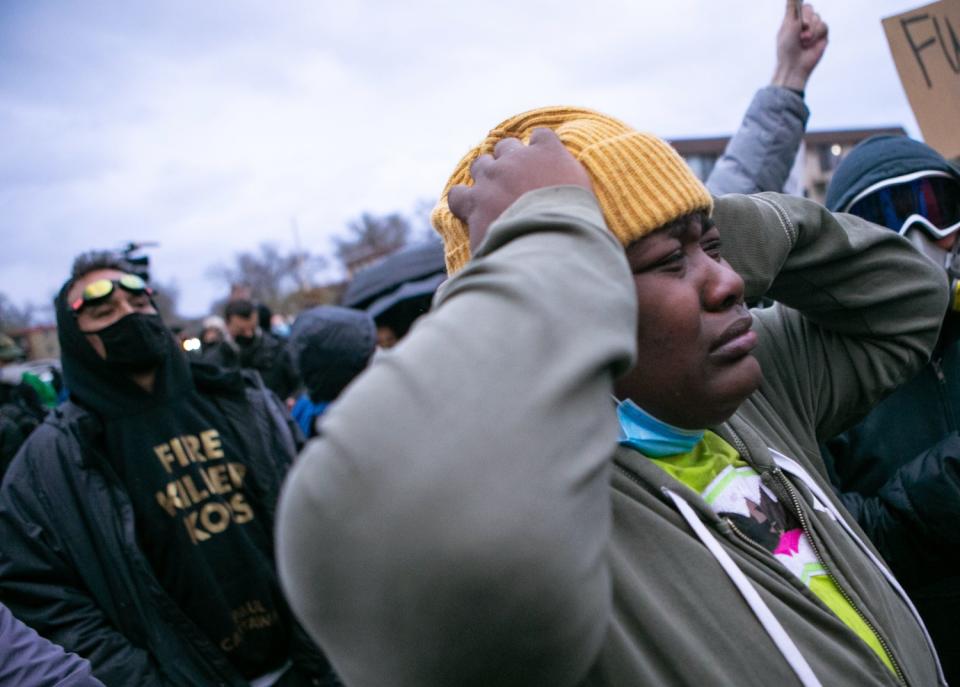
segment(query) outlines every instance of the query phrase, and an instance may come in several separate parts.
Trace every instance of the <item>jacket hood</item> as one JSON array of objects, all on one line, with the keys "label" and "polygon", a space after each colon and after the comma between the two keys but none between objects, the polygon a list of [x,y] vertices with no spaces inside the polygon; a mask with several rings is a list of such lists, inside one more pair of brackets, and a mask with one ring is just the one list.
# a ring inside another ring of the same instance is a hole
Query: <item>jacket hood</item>
[{"label": "jacket hood", "polygon": [[242,396],[246,387],[244,372],[238,367],[224,368],[205,360],[188,357],[189,361],[189,370],[195,389],[202,394],[209,394]]},{"label": "jacket hood", "polygon": [[942,156],[924,143],[902,136],[883,135],[872,137],[855,146],[843,159],[833,175],[826,194],[825,205],[831,211],[845,211],[852,200],[864,190],[884,180],[926,170],[944,172],[960,180],[960,171]]},{"label": "jacket hood", "polygon": [[334,306],[319,306],[301,313],[293,324],[288,346],[296,367],[313,401],[332,401],[367,365],[376,347],[376,328],[373,320],[369,314],[353,309]]},{"label": "jacket hood", "polygon": [[163,363],[159,366],[153,393],[148,393],[137,385],[127,376],[119,372],[98,355],[80,329],[74,314],[67,304],[67,291],[71,283],[68,279],[54,300],[61,353],[61,364],[65,384],[70,393],[80,404],[102,416],[110,418],[120,417],[133,411],[148,407],[194,388],[186,354],[179,347],[172,333],[167,339],[168,350]]}]

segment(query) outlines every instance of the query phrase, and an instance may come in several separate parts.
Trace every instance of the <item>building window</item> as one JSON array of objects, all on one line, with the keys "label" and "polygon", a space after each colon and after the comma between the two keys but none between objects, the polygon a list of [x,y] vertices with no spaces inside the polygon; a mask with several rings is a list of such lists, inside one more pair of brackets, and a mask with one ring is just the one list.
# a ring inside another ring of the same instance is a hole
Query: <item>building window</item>
[{"label": "building window", "polygon": [[691,155],[686,157],[686,162],[693,172],[701,181],[705,181],[714,167],[718,158],[716,155],[704,154]]},{"label": "building window", "polygon": [[826,173],[832,172],[836,167],[842,154],[842,147],[838,144],[824,144],[817,147],[820,167],[821,172]]}]

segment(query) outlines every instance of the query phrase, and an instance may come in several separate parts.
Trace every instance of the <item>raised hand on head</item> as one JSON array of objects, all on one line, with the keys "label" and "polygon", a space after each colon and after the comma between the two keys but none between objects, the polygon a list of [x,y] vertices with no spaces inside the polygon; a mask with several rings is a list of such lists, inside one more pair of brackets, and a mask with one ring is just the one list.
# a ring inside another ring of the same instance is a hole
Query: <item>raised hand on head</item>
[{"label": "raised hand on head", "polygon": [[468,225],[471,250],[475,250],[485,236],[490,225],[515,201],[526,192],[551,186],[576,185],[591,189],[590,179],[585,169],[564,146],[556,134],[549,128],[538,128],[533,131],[528,145],[515,138],[506,138],[497,143],[492,154],[480,156],[471,165],[470,172],[474,182],[472,186],[458,185],[449,190],[448,202],[451,212]]}]

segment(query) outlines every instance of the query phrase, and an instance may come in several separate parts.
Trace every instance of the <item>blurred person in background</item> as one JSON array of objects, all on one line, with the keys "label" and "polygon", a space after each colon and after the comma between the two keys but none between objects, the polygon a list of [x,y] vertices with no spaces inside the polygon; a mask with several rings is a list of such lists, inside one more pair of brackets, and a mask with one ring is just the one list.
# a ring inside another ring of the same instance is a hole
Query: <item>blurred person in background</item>
[{"label": "blurred person in background", "polygon": [[372,317],[363,311],[333,306],[318,306],[301,313],[294,322],[288,346],[303,384],[306,389],[292,409],[292,416],[308,439],[318,434],[318,420],[349,383],[366,368],[377,347],[377,329]]},{"label": "blurred person in background", "polygon": [[71,395],[28,439],[9,468],[0,495],[0,597],[18,617],[46,637],[90,661],[95,675],[107,685],[199,687],[209,685],[254,686],[319,684],[329,676],[324,658],[297,626],[279,589],[273,558],[273,516],[281,481],[296,454],[301,435],[259,376],[190,361],[160,317],[147,284],[111,252],[79,255],[55,302],[64,377]]},{"label": "blurred person in background", "polygon": [[4,368],[24,359],[25,355],[24,351],[15,343],[13,339],[5,334],[0,334],[0,368]]},{"label": "blurred person in background", "polygon": [[284,342],[260,326],[261,313],[252,301],[241,299],[228,302],[224,310],[224,319],[229,339],[211,346],[204,352],[203,359],[224,368],[239,368],[256,371],[262,378],[265,385],[284,401],[290,398],[298,388],[298,380]]},{"label": "blurred person in background", "polygon": [[[28,436],[43,422],[48,410],[43,403],[33,384],[23,379],[23,375],[19,374],[12,378],[0,372],[0,478],[1,480],[10,462]],[[23,357],[23,352],[9,336],[0,334],[0,368],[10,369],[11,365]]]},{"label": "blurred person in background", "polygon": [[273,312],[269,307],[263,303],[256,303],[255,306],[257,313],[257,325],[264,331],[272,331],[272,326]]},{"label": "blurred person in background", "polygon": [[[845,504],[883,554],[915,602],[936,642],[949,683],[960,684],[960,636],[955,629],[960,613],[960,397],[960,207],[960,170],[929,146],[905,137],[879,136],[860,143],[841,161],[827,189],[826,204],[830,210],[854,214],[902,235],[938,266],[944,279],[950,281],[952,297],[937,344],[927,365],[912,379],[878,404],[859,424],[828,442],[822,454]],[[864,282],[862,289],[869,290],[875,286]]]},{"label": "blurred person in background", "polygon": [[282,314],[276,313],[271,316],[269,329],[274,336],[284,341],[288,340],[290,335],[292,318]]},{"label": "blurred person in background", "polygon": [[222,317],[215,315],[204,318],[202,322],[200,335],[201,345],[201,352],[205,353],[209,349],[226,340],[229,336],[227,330],[226,325]]}]

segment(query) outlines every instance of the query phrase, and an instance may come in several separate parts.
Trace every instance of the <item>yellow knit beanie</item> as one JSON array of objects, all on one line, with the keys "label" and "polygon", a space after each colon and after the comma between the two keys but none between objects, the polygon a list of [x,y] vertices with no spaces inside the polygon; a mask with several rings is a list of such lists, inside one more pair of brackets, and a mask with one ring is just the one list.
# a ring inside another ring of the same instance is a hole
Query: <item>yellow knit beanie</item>
[{"label": "yellow knit beanie", "polygon": [[444,241],[447,270],[451,275],[463,267],[470,258],[468,227],[450,211],[447,200],[450,189],[458,184],[473,185],[469,169],[472,161],[485,154],[492,154],[495,145],[504,138],[515,137],[526,143],[535,128],[545,127],[554,130],[563,144],[587,170],[608,227],[624,246],[681,217],[696,211],[712,212],[712,197],[676,151],[664,141],[652,135],[637,132],[618,120],[590,110],[568,107],[555,106],[537,109],[514,116],[492,129],[483,142],[464,156],[449,179],[431,216],[432,224]]}]

